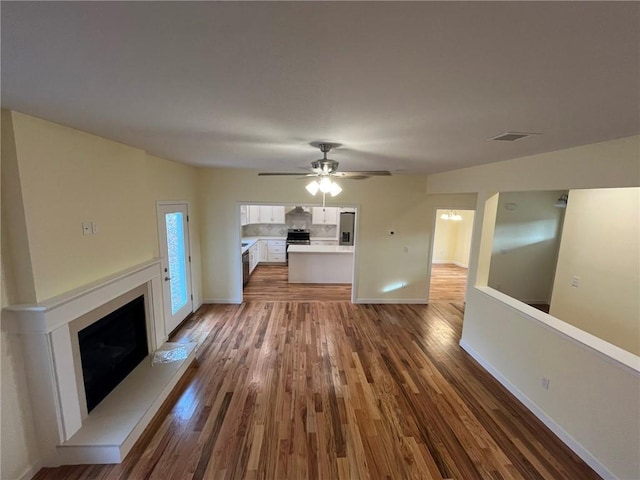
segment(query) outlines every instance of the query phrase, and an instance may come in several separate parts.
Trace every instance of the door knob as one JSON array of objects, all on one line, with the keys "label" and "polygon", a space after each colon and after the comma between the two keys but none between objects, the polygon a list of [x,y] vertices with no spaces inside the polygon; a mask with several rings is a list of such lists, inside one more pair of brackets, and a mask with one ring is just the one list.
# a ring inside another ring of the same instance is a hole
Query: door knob
[{"label": "door knob", "polygon": [[164,278],[165,281],[169,281],[171,278],[167,276],[165,277]]}]

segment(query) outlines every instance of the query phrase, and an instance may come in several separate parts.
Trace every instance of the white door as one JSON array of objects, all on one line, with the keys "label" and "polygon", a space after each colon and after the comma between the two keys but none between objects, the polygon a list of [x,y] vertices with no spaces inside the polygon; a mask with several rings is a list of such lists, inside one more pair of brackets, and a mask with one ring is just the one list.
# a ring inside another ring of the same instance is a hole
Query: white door
[{"label": "white door", "polygon": [[188,222],[188,215],[187,204],[182,203],[178,204],[157,204],[161,262],[163,277],[164,316],[167,335],[171,333],[193,310],[191,283]]}]

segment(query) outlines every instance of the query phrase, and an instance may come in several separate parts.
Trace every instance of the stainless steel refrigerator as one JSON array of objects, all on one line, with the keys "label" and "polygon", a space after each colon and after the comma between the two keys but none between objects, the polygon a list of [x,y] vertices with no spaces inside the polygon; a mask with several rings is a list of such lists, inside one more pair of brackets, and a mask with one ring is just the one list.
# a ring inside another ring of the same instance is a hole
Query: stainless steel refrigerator
[{"label": "stainless steel refrigerator", "polygon": [[340,212],[339,235],[339,245],[354,245],[354,234],[355,216],[355,212]]}]

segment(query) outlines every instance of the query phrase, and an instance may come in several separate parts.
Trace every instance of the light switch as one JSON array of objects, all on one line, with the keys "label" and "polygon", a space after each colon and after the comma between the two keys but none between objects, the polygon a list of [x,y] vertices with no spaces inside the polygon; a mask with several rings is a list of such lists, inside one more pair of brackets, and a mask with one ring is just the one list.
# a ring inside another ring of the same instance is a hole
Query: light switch
[{"label": "light switch", "polygon": [[92,227],[91,222],[83,222],[82,225],[83,235],[91,235],[92,233]]},{"label": "light switch", "polygon": [[97,234],[98,232],[98,226],[97,222],[93,221],[91,223],[91,233],[93,234]]},{"label": "light switch", "polygon": [[580,286],[580,277],[574,276],[573,276],[571,280],[571,286],[576,288]]}]

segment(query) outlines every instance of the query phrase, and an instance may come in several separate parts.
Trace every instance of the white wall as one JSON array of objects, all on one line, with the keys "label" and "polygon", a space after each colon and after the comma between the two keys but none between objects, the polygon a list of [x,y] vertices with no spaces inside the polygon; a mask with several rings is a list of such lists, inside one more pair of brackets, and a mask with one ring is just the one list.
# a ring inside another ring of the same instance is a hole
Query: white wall
[{"label": "white wall", "polygon": [[[571,190],[559,254],[550,314],[639,356],[640,353],[640,188],[617,189]],[[571,283],[574,276],[580,278],[578,287],[573,287]]]},{"label": "white wall", "polygon": [[554,206],[560,195],[567,191],[528,191],[526,192],[504,192],[499,195],[488,285],[526,303],[533,304],[549,304],[552,290],[563,218],[565,210]]},{"label": "white wall", "polygon": [[[570,335],[560,332],[563,321],[553,325],[553,318],[508,298],[489,288],[473,287],[468,289],[461,345],[553,429],[562,439],[603,476],[623,479],[640,478],[640,359],[585,333],[575,342]],[[488,270],[497,202],[494,194],[500,191],[559,190],[575,188],[618,187],[637,187],[640,179],[640,137],[636,136],[523,158],[428,176],[427,191],[433,193],[479,192],[474,229],[481,234],[474,237],[470,262],[470,285],[475,285],[476,276],[481,283]],[[551,379],[549,390],[544,390],[541,385],[542,375]],[[597,351],[593,345],[604,347],[606,355]],[[485,204],[488,200],[489,211],[485,212]]]},{"label": "white wall", "polygon": [[[41,301],[159,256],[156,211],[156,200],[189,200],[191,209],[190,236],[194,270],[193,281],[194,305],[201,303],[200,254],[196,184],[197,169],[151,156],[138,149],[16,112],[2,111],[2,275],[8,285],[3,286],[3,305]],[[33,425],[20,348],[14,336],[3,333],[0,356],[2,363],[2,386],[1,479],[11,479],[37,468],[39,456],[33,441]],[[82,236],[82,221],[98,222],[98,234]]]}]

